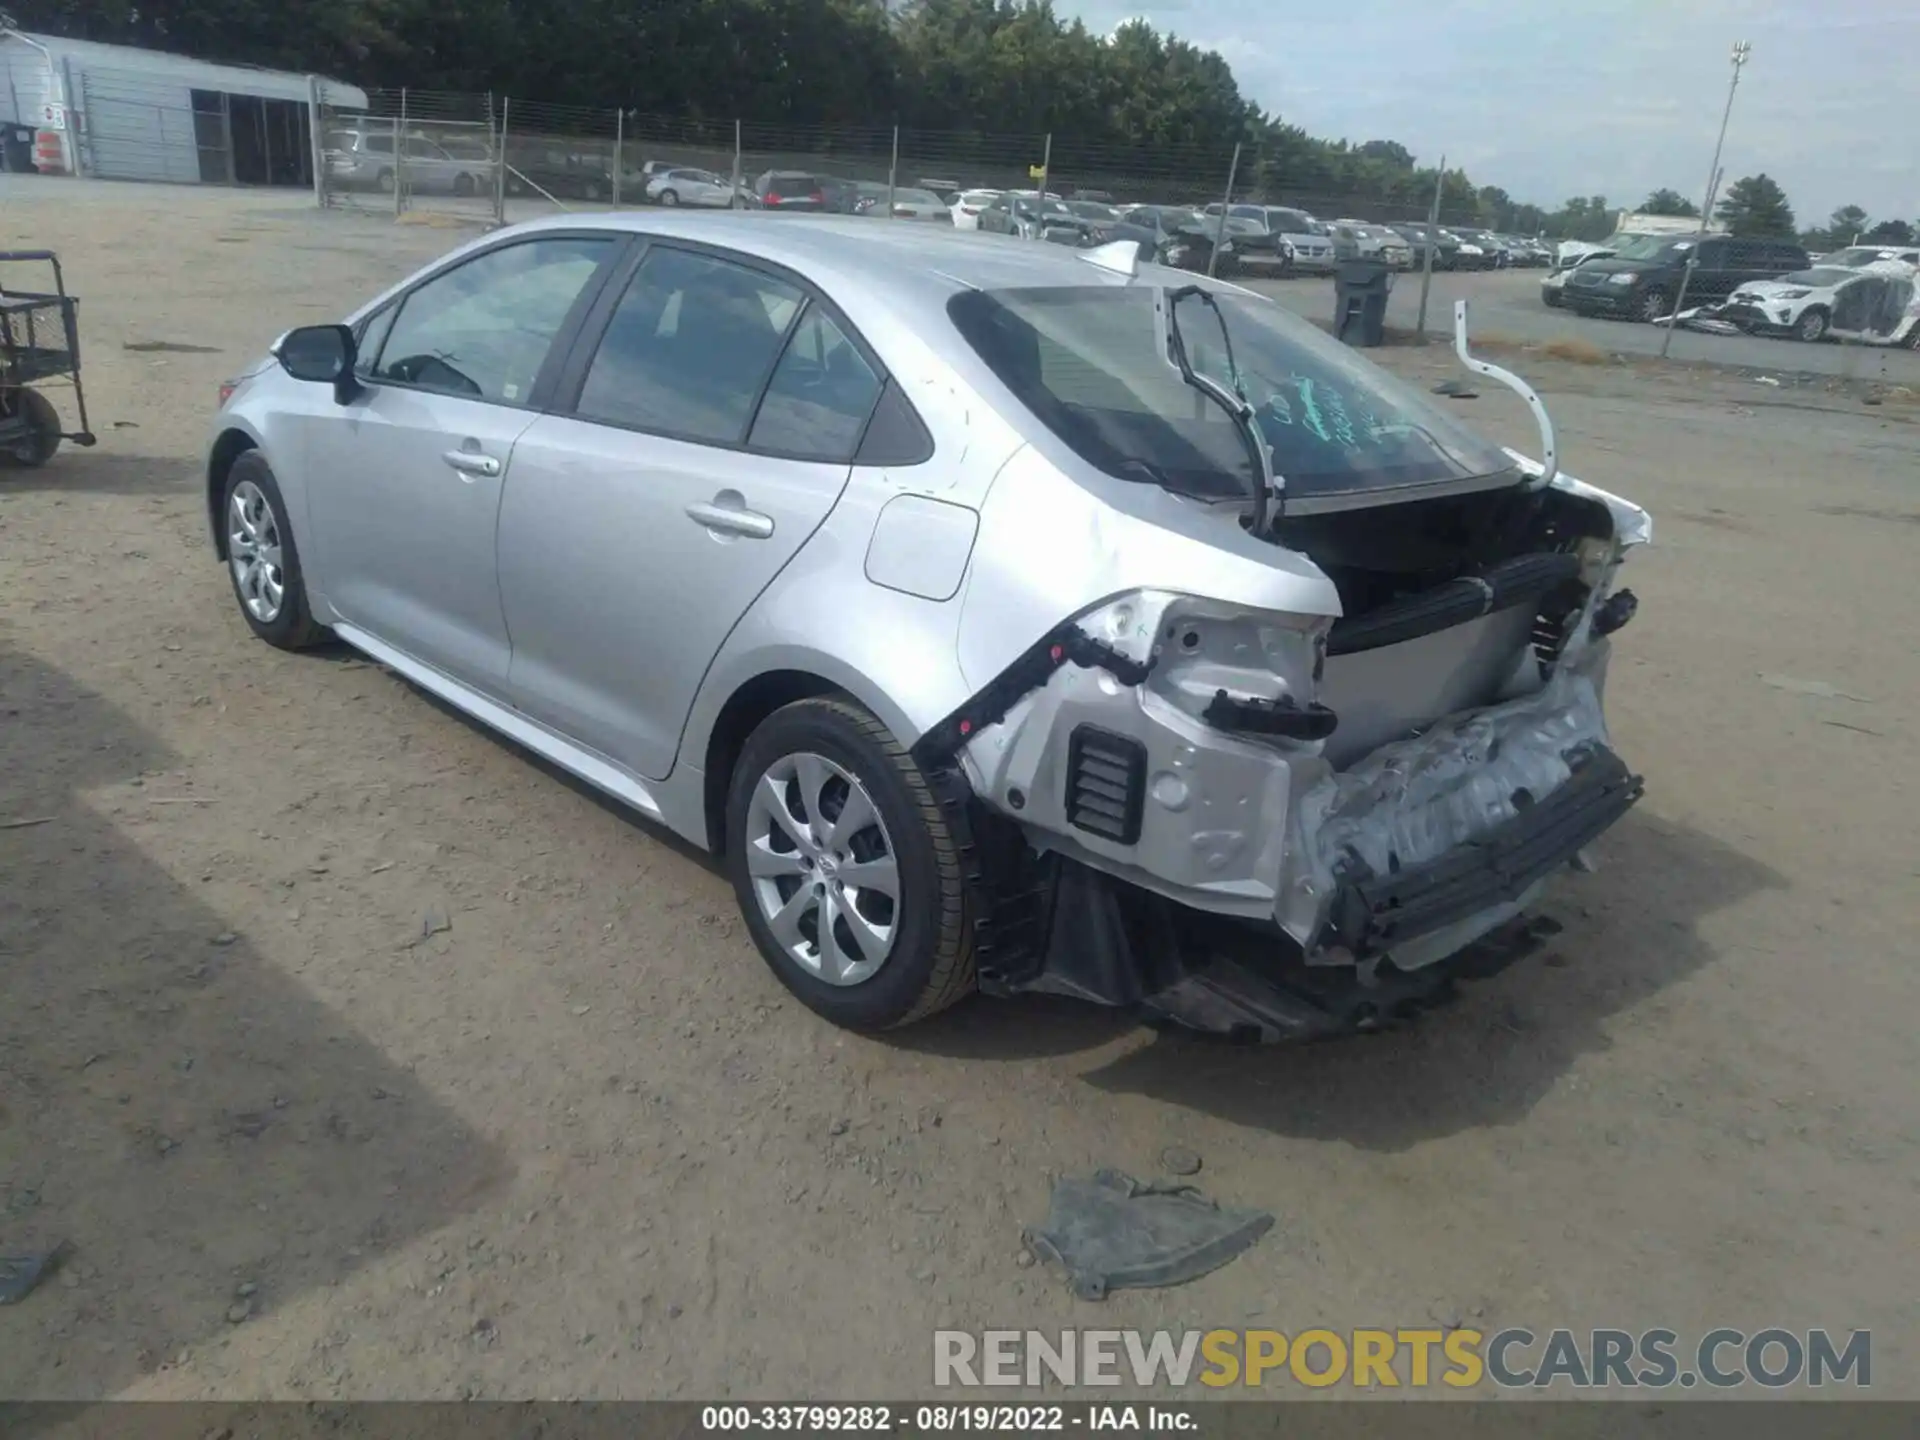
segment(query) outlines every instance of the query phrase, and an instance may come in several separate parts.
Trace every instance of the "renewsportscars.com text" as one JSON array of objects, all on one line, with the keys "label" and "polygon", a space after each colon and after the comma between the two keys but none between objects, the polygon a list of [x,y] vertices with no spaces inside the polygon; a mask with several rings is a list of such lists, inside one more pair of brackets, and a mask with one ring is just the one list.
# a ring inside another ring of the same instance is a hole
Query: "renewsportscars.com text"
[{"label": "renewsportscars.com text", "polygon": [[1715,1328],[1689,1343],[1669,1329],[1533,1330],[1517,1327],[1491,1332],[1420,1327],[1396,1329],[1208,1330],[936,1331],[933,1381],[937,1387],[1116,1385],[1225,1388],[1352,1387],[1468,1389],[1488,1383],[1503,1389],[1622,1389],[1871,1386],[1871,1335],[1868,1331]]}]

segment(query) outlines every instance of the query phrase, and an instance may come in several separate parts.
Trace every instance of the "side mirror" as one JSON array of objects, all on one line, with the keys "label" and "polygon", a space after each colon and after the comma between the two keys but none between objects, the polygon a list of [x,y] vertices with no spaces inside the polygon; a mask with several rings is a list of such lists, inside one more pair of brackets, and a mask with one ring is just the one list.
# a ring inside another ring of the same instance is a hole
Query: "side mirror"
[{"label": "side mirror", "polygon": [[318,325],[297,328],[284,335],[274,348],[275,359],[288,374],[297,380],[333,385],[337,403],[346,404],[361,390],[353,374],[357,356],[357,343],[351,329],[344,325]]}]

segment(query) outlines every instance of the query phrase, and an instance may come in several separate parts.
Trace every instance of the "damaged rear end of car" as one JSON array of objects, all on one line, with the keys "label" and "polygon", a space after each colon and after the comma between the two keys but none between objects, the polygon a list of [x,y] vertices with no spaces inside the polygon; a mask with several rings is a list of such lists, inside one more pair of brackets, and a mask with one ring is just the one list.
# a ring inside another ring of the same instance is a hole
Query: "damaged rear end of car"
[{"label": "damaged rear end of car", "polygon": [[1559,474],[1544,409],[1523,382],[1467,355],[1471,367],[1522,390],[1543,426],[1543,464],[1488,444],[1359,357],[1231,286],[1161,285],[1127,267],[1123,283],[957,296],[953,323],[1017,404],[1043,424],[988,492],[960,625],[960,662],[975,693],[913,746],[966,847],[981,985],[996,992],[1047,991],[1146,1010],[1193,1028],[1272,1041],[1373,1028],[1445,997],[1456,977],[1487,974],[1534,948],[1552,924],[1531,911],[1555,873],[1589,866],[1588,847],[1639,799],[1642,783],[1613,747],[1603,710],[1610,640],[1636,609],[1617,577],[1625,554],[1651,537],[1648,516],[1632,504]]}]

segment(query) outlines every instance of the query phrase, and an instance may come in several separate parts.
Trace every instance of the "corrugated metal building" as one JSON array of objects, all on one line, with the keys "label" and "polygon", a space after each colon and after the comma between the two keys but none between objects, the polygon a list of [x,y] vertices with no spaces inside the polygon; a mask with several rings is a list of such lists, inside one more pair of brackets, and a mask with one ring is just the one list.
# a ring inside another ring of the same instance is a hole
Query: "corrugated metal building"
[{"label": "corrugated metal building", "polygon": [[339,110],[365,109],[368,97],[356,87],[321,77],[221,64],[137,48],[0,31],[0,122],[10,121],[39,130],[42,169],[49,154],[58,154],[67,171],[103,178],[200,183],[310,186],[313,181],[313,121],[316,104]]}]

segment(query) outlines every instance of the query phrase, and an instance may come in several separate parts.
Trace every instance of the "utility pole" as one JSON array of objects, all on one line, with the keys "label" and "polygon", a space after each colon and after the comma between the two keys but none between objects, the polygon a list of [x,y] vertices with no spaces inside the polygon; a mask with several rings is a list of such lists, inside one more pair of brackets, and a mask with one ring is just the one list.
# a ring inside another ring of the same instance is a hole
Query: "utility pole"
[{"label": "utility pole", "polygon": [[1442,153],[1423,246],[1423,269],[1418,316],[1416,326],[1416,343],[1424,344],[1426,339],[1425,323],[1427,314],[1434,258],[1437,247],[1436,234],[1446,171],[1446,155]]},{"label": "utility pole", "polygon": [[1223,199],[1219,221],[1216,227],[1208,263],[1207,273],[1211,279],[1216,276],[1220,250],[1225,241],[1228,216],[1231,206],[1242,147],[1241,143],[1236,143],[1231,160],[1226,189]]},{"label": "utility pole", "polygon": [[1732,70],[1726,103],[1713,157],[1694,247],[1682,272],[1681,281],[1661,349],[1662,359],[1668,355],[1675,326],[1674,319],[1681,312],[1690,278],[1697,260],[1700,244],[1706,233],[1721,174],[1720,162],[1741,71],[1750,58],[1751,43],[1739,40],[1733,45],[1730,58]]}]

